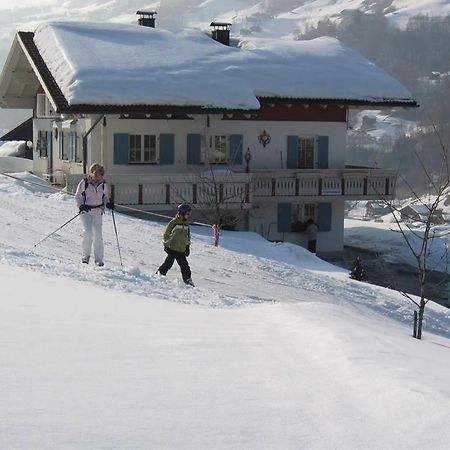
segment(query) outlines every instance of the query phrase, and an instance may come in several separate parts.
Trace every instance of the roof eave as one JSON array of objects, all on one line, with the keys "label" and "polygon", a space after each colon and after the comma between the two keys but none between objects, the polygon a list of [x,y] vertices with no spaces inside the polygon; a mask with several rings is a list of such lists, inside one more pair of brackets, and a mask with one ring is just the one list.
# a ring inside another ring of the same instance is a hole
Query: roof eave
[{"label": "roof eave", "polygon": [[258,97],[259,102],[274,103],[308,104],[323,104],[334,105],[357,106],[365,106],[402,107],[419,107],[420,105],[413,99],[362,99],[340,98],[301,98],[279,97]]},{"label": "roof eave", "polygon": [[[43,88],[52,103],[55,112],[62,114],[103,114],[158,113],[210,114],[240,112],[257,112],[259,109],[231,108],[224,108],[196,105],[109,105],[87,104],[74,104],[70,105],[44,61],[34,41],[34,32],[18,32],[19,41]],[[332,104],[350,106],[367,106],[374,107],[378,106],[389,107],[419,107],[414,99],[376,99],[372,100],[366,99],[309,98],[267,97],[257,96],[260,102],[307,104]]]}]

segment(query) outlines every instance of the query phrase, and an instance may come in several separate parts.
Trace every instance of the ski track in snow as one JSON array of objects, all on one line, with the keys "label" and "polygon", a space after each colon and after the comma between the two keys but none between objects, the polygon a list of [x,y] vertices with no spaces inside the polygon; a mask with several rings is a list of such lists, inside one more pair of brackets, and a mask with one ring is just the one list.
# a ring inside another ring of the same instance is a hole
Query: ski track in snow
[{"label": "ski track in snow", "polygon": [[[2,231],[0,242],[0,263],[62,277],[67,277],[106,288],[169,301],[220,308],[230,308],[275,303],[270,291],[277,288],[277,298],[282,291],[285,302],[328,302],[367,311],[410,325],[413,309],[412,304],[393,291],[351,280],[343,270],[319,260],[293,244],[272,244],[250,233],[243,233],[247,251],[251,249],[253,257],[250,265],[248,256],[232,246],[228,249],[227,233],[222,234],[220,248],[213,247],[210,229],[192,226],[192,253],[190,260],[196,289],[186,286],[181,280],[177,264],[164,278],[154,272],[165,257],[162,248],[161,237],[165,224],[145,221],[115,213],[124,268],[120,268],[117,245],[109,212],[104,216],[105,268],[82,265],[79,258],[81,243],[81,225],[77,219],[35,247],[37,242],[77,213],[73,198],[62,193],[47,193],[45,189],[17,181],[0,179],[0,224]],[[427,330],[448,337],[450,332],[443,319],[450,321],[449,311],[439,307],[428,307],[425,321]],[[21,237],[22,249],[11,247],[9,243],[16,234]],[[238,283],[244,274],[246,284]],[[286,261],[286,247],[291,257]],[[230,233],[233,238],[239,233]],[[49,223],[55,225],[48,229]]]}]

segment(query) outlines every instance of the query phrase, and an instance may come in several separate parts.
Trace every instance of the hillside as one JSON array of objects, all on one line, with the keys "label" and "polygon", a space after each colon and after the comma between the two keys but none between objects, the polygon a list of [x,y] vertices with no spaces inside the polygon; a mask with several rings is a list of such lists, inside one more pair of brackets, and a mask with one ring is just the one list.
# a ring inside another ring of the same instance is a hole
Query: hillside
[{"label": "hillside", "polygon": [[[0,448],[42,448],[275,449],[424,448],[445,449],[450,438],[448,427],[450,315],[447,309],[432,304],[428,310],[423,342],[410,338],[412,307],[393,291],[350,280],[347,273],[290,244],[272,244],[251,233],[223,232],[220,247],[214,248],[210,229],[194,226],[191,261],[196,288],[185,287],[175,266],[165,279],[153,274],[164,257],[161,244],[162,224],[116,215],[124,267],[120,267],[111,217],[105,215],[104,228],[106,248],[106,268],[87,267],[79,262],[81,224],[75,221],[33,249],[33,245],[76,213],[72,197],[0,175],[0,275],[2,286],[0,341],[2,360],[0,371]],[[24,173],[17,176],[36,182],[35,178]]]}]

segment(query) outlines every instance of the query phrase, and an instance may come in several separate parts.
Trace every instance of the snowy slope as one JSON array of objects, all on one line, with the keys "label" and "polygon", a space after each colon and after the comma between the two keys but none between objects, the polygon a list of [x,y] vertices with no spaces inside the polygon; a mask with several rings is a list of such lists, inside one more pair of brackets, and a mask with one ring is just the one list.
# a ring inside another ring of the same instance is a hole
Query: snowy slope
[{"label": "snowy slope", "polygon": [[[0,302],[0,399],[0,448],[243,449],[315,449],[446,448],[450,438],[449,428],[450,315],[447,309],[430,305],[423,342],[410,338],[411,306],[392,291],[347,279],[347,273],[290,244],[271,244],[251,233],[223,233],[220,247],[214,248],[209,228],[194,227],[191,261],[196,289],[182,285],[176,266],[165,279],[153,274],[164,257],[161,247],[162,223],[147,222],[116,214],[124,266],[121,271],[110,215],[105,216],[106,267],[100,269],[79,264],[80,224],[76,220],[34,249],[32,245],[76,213],[72,197],[0,175],[0,274],[2,298]],[[20,174],[24,179],[37,180],[30,175]]]}]

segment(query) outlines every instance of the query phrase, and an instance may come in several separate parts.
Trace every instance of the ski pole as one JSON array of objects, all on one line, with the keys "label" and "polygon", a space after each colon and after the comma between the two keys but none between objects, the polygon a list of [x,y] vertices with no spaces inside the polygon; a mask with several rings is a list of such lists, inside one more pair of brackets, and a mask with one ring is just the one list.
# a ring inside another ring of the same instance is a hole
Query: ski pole
[{"label": "ski pole", "polygon": [[62,225],[58,228],[46,236],[34,245],[33,248],[34,248],[41,243],[50,237],[54,234],[72,221],[80,215],[80,213],[79,211],[76,215]]},{"label": "ski pole", "polygon": [[120,248],[118,235],[115,218],[114,211],[112,208],[111,210],[113,222],[116,238],[118,250],[120,261],[121,267],[123,270],[123,265],[122,261],[121,252]]}]

